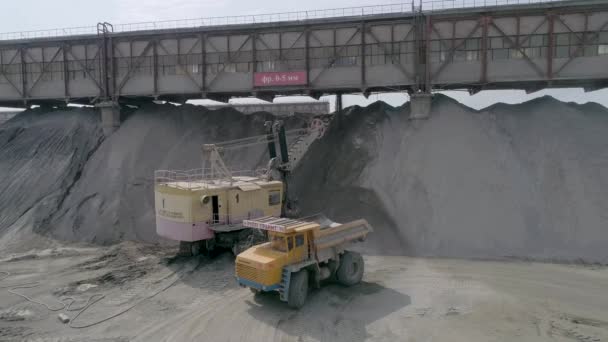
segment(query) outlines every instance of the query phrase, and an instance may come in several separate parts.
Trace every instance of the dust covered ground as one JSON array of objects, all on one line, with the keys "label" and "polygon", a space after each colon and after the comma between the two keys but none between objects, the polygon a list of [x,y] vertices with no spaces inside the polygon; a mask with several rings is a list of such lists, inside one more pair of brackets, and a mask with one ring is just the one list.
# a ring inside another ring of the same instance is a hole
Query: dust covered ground
[{"label": "dust covered ground", "polygon": [[[608,270],[602,266],[545,264],[528,262],[470,261],[465,260],[414,258],[398,256],[365,256],[366,272],[362,283],[351,288],[331,284],[310,293],[307,305],[299,311],[291,310],[272,293],[254,297],[249,290],[237,287],[233,275],[233,257],[227,253],[212,258],[174,258],[175,250],[142,244],[122,243],[111,248],[83,247],[58,247],[31,253],[5,255],[0,264],[0,270],[11,273],[0,282],[0,341],[355,341],[608,341]],[[13,290],[48,306],[51,310],[8,292],[7,285],[33,282],[39,286]],[[59,322],[57,316],[61,311],[71,317],[74,328]],[[91,297],[94,303],[84,311],[79,312]],[[85,328],[78,328],[108,319],[104,322]]]}]

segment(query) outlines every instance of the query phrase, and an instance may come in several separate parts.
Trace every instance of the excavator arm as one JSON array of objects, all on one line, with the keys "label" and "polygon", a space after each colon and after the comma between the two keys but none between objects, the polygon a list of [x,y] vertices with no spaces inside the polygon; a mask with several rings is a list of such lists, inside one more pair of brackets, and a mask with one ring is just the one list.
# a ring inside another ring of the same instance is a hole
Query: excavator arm
[{"label": "excavator arm", "polygon": [[[282,203],[282,216],[293,217],[298,215],[296,200],[289,191],[289,180],[291,173],[305,153],[309,145],[324,134],[325,123],[317,118],[306,128],[286,130],[282,121],[278,120],[273,122],[269,121],[265,122],[265,134],[212,144],[204,144],[203,149],[203,171],[210,173],[206,176],[212,179],[232,179],[232,175],[222,159],[222,152],[258,145],[266,144],[268,149],[269,161],[267,165],[266,176],[267,180],[278,179],[284,183],[284,197]],[[293,139],[292,146],[288,145],[288,137]]]}]

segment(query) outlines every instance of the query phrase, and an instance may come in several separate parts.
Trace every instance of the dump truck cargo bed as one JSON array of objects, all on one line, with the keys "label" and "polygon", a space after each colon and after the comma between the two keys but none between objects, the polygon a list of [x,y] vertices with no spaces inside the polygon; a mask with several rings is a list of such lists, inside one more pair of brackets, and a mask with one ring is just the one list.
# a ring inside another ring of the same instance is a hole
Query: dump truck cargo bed
[{"label": "dump truck cargo bed", "polygon": [[373,229],[366,220],[361,219],[342,224],[330,220],[323,215],[316,215],[302,219],[293,219],[279,218],[270,216],[249,220],[242,221],[244,226],[249,227],[284,233],[297,232],[312,231],[313,241],[312,245],[318,260],[321,261],[327,260],[343,250],[345,245],[356,240],[363,240]]},{"label": "dump truck cargo bed", "polygon": [[345,243],[357,239],[365,238],[368,233],[373,230],[366,220],[361,219],[350,222],[316,230],[313,233],[315,245],[317,249],[329,248],[339,244]]}]

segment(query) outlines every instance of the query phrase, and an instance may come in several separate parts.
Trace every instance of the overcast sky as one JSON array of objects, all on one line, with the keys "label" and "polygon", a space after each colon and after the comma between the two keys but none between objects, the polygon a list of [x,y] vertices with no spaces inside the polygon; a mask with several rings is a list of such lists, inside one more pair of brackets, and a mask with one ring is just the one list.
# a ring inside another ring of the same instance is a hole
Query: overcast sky
[{"label": "overcast sky", "polygon": [[[0,32],[10,32],[82,26],[95,26],[97,22],[106,21],[116,24],[137,22],[235,15],[255,14],[370,5],[370,1],[358,0],[334,0],[330,1],[314,0],[303,1],[281,0],[155,0],[3,0],[0,15]],[[471,96],[464,92],[448,92],[447,94],[468,105],[478,109],[492,104],[496,102],[517,103],[548,94],[561,100],[581,103],[592,101],[600,103],[608,107],[608,89],[587,93],[579,89],[560,89],[543,91],[527,95],[522,91],[487,91]],[[373,95],[367,100],[361,96],[349,96],[345,98],[345,105],[357,104],[362,105],[378,100],[383,100],[392,105],[399,105],[406,101],[408,96],[400,94],[388,94],[384,95]],[[372,4],[397,3],[401,1],[380,1]],[[278,99],[279,102],[292,99]]]}]

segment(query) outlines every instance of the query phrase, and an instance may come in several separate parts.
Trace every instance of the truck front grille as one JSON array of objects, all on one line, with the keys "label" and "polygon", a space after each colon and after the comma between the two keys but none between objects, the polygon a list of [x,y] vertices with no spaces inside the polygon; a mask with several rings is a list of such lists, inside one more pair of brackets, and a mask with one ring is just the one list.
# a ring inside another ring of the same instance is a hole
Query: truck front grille
[{"label": "truck front grille", "polygon": [[259,283],[263,282],[263,276],[262,271],[259,270],[251,266],[241,263],[237,262],[236,270],[238,278],[242,278]]}]

